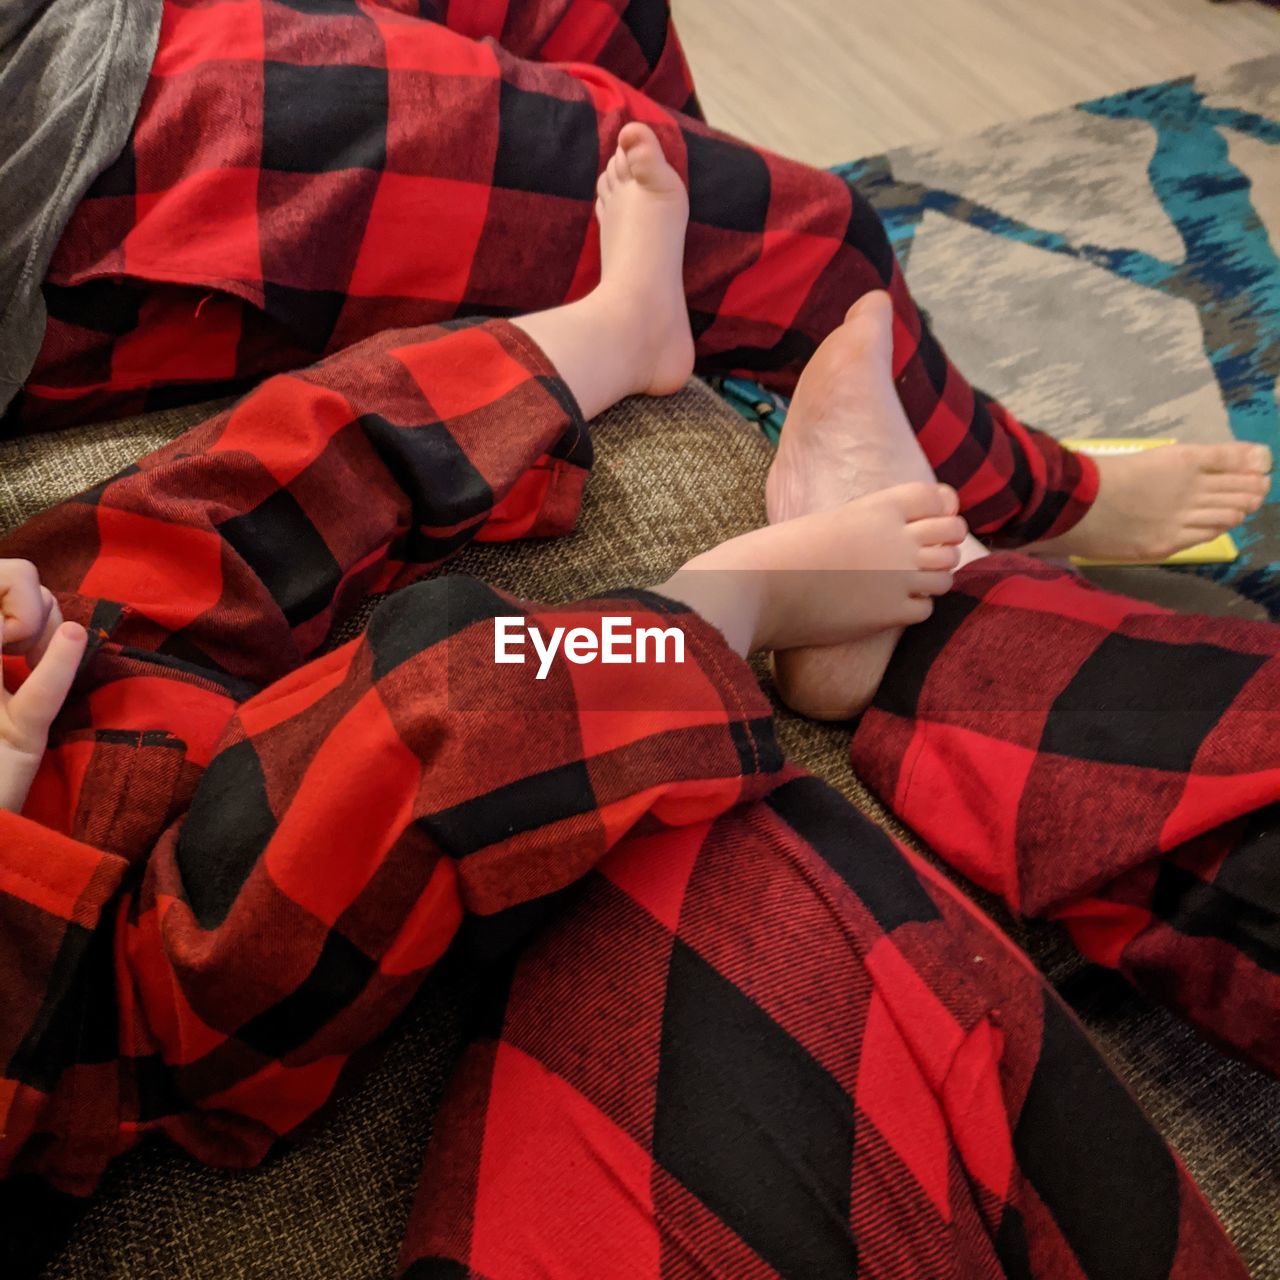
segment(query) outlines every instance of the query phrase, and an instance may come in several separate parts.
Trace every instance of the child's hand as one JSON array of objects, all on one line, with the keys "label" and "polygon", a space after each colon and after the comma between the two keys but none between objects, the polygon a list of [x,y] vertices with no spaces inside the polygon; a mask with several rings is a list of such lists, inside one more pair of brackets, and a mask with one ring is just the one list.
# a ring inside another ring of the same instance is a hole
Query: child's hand
[{"label": "child's hand", "polygon": [[3,643],[7,653],[25,655],[32,666],[36,664],[63,620],[59,607],[51,592],[41,584],[36,566],[27,560],[0,559],[0,622],[3,626]]},{"label": "child's hand", "polygon": [[87,633],[76,623],[64,623],[53,596],[40,584],[34,567],[23,561],[0,561],[0,657],[7,645],[11,651],[25,653],[33,670],[17,692],[10,694],[0,679],[0,809],[20,811],[44,752],[51,723],[61,709],[76,674],[87,643]]}]

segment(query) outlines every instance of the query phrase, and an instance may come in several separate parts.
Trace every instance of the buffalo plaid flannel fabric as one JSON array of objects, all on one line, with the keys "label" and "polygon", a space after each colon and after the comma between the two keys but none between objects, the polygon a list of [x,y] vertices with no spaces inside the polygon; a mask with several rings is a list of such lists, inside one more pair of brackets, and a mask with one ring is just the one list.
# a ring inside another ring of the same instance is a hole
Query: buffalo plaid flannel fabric
[{"label": "buffalo plaid flannel fabric", "polygon": [[385,329],[480,313],[506,316],[552,307],[583,294],[599,276],[594,183],[627,119],[650,122],[690,188],[691,210],[685,284],[702,371],[743,371],[784,388],[862,293],[887,287],[897,312],[895,370],[901,399],[937,474],[959,491],[969,524],[985,536],[1016,542],[1063,532],[1078,520],[1096,494],[1096,469],[973,389],[946,357],[912,299],[877,214],[838,177],[755,149],[708,129],[691,112],[692,86],[663,0],[458,0],[439,6],[377,0],[166,0],[158,51],[130,144],[90,192],[64,234],[47,281],[49,320],[44,347],[14,416],[27,429],[192,401],[331,352]]},{"label": "buffalo plaid flannel fabric", "polygon": [[[111,1158],[146,1133],[161,1133],[212,1164],[250,1164],[315,1114],[444,953],[490,970],[542,925],[545,937],[495,1005],[500,1045],[474,1048],[434,1153],[404,1259],[416,1274],[519,1274],[685,1274],[693,1257],[722,1276],[848,1274],[850,1262],[958,1274],[1225,1276],[1242,1274],[1222,1231],[1177,1162],[1035,972],[961,896],[779,755],[766,702],[747,669],[702,620],[643,590],[554,608],[520,605],[467,578],[409,582],[469,539],[551,535],[572,527],[590,450],[573,398],[520,329],[493,321],[381,335],[304,373],[281,375],[167,448],[7,536],[0,555],[32,558],[64,604],[97,635],[22,815],[0,814],[0,1173],[38,1173],[66,1191],[89,1192]],[[543,683],[526,667],[494,665],[494,618],[593,626],[618,613],[686,636],[690,662],[663,666],[562,665]],[[332,623],[372,592],[410,582],[379,604],[363,637],[324,653]],[[1125,1135],[1120,1155],[1066,1139],[1085,1130]]]},{"label": "buffalo plaid flannel fabric", "polygon": [[1095,589],[1076,576],[1014,555],[999,555],[966,568],[927,626],[908,632],[853,740],[853,762],[861,777],[954,868],[1001,896],[1016,913],[1061,919],[1086,958],[1118,969],[1141,989],[1179,1011],[1215,1040],[1274,1072],[1280,1071],[1280,845],[1276,823],[1280,793],[1280,634],[1272,624],[1181,615]]},{"label": "buffalo plaid flannel fabric", "polygon": [[762,801],[676,830],[637,835],[619,845],[587,879],[582,897],[524,952],[480,1023],[438,1117],[401,1259],[408,1280],[478,1277],[712,1277],[845,1280],[849,1277],[1213,1277],[1243,1274],[1198,1194],[1074,1019],[1026,962],[957,892],[816,779],[791,776]]},{"label": "buffalo plaid flannel fabric", "polygon": [[[764,697],[710,626],[643,593],[540,612],[460,578],[410,585],[381,604],[362,638],[318,657],[333,619],[374,591],[403,582],[473,537],[497,539],[563,532],[572,526],[590,449],[573,398],[520,330],[498,322],[384,335],[303,375],[284,375],[136,467],[13,532],[0,555],[33,559],[69,614],[98,635],[21,816],[0,813],[0,1172],[36,1171],[67,1191],[89,1191],[110,1158],[147,1132],[162,1131],[201,1158],[226,1165],[254,1162],[330,1096],[350,1056],[386,1027],[463,925],[484,952],[497,952],[638,822],[716,813],[766,789],[781,767]],[[571,667],[541,683],[528,667],[494,666],[494,615],[589,624],[624,609],[636,622],[681,626],[692,660],[661,669],[665,701],[617,666]]]}]

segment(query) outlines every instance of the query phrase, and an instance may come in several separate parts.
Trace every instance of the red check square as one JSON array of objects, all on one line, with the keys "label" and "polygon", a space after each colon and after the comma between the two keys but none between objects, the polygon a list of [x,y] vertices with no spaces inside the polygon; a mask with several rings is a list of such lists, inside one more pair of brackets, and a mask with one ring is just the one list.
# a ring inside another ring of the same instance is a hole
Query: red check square
[{"label": "red check square", "polygon": [[390,173],[381,177],[350,282],[349,293],[360,296],[397,296],[457,302],[465,295],[472,259],[483,231],[490,189],[482,184]]}]

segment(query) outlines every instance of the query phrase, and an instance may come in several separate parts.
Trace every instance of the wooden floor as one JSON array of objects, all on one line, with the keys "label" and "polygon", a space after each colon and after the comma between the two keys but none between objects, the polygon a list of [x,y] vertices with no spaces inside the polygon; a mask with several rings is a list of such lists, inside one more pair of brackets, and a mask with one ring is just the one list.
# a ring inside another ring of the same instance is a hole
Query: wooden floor
[{"label": "wooden floor", "polygon": [[1280,11],[1245,0],[888,0],[673,0],[674,13],[710,122],[762,146],[826,166],[901,145],[934,141],[1172,76],[1208,71],[1280,50]]}]

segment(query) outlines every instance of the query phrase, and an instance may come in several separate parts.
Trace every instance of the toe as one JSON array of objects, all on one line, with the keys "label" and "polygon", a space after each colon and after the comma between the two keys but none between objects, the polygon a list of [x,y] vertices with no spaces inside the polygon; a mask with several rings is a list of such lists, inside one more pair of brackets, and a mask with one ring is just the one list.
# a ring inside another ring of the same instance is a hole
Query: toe
[{"label": "toe", "polygon": [[906,520],[915,521],[933,517],[943,517],[953,515],[959,510],[958,496],[950,486],[920,482],[911,482],[883,491],[896,504]]},{"label": "toe", "polygon": [[861,296],[846,312],[845,322],[853,322],[860,319],[874,318],[881,320],[892,316],[892,303],[887,291],[881,289],[869,292]]},{"label": "toe", "polygon": [[633,161],[649,162],[663,155],[661,146],[654,131],[648,125],[632,120],[619,132],[618,143],[620,150]]},{"label": "toe", "polygon": [[931,595],[922,595],[917,597],[909,597],[904,600],[899,616],[900,625],[914,625],[925,621],[932,615],[934,608],[934,602]]},{"label": "toe", "polygon": [[1200,532],[1211,531],[1215,534],[1225,531],[1243,522],[1248,514],[1243,509],[1224,506],[1200,509],[1190,513],[1186,521],[1188,527]]},{"label": "toe", "polygon": [[957,515],[933,517],[915,521],[911,525],[911,531],[920,546],[939,545],[955,545],[961,543],[968,533],[968,527],[963,518]]},{"label": "toe", "polygon": [[1201,458],[1202,468],[1207,471],[1216,473],[1245,472],[1263,475],[1270,472],[1272,463],[1271,451],[1264,445],[1225,444],[1204,447]]},{"label": "toe", "polygon": [[1270,478],[1266,475],[1241,472],[1234,473],[1210,474],[1203,477],[1199,490],[1203,495],[1223,499],[1223,505],[1235,505],[1238,497],[1250,497],[1265,498],[1270,488]]},{"label": "toe", "polygon": [[952,572],[945,570],[925,570],[912,575],[910,590],[911,596],[926,596],[931,597],[943,595],[952,589],[954,577]]},{"label": "toe", "polygon": [[1208,507],[1243,511],[1248,514],[1256,511],[1263,505],[1263,496],[1255,492],[1226,490],[1218,493],[1203,495],[1201,505]]},{"label": "toe", "polygon": [[621,128],[618,137],[618,146],[625,150],[630,150],[643,144],[648,140],[656,140],[652,130],[650,127],[638,121],[630,121]]},{"label": "toe", "polygon": [[917,566],[920,570],[931,571],[953,571],[958,567],[961,556],[959,547],[954,545],[927,545],[920,548],[917,559]]}]

